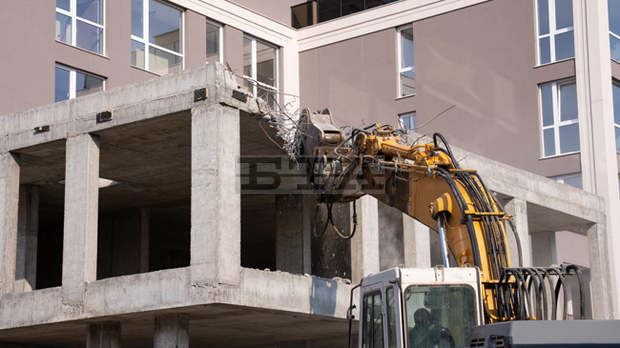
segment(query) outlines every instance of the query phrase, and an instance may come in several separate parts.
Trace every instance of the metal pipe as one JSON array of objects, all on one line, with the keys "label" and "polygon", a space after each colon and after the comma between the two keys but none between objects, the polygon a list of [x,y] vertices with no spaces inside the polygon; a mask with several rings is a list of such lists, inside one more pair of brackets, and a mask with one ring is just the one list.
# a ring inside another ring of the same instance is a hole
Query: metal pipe
[{"label": "metal pipe", "polygon": [[443,225],[442,215],[439,215],[437,218],[438,229],[440,240],[441,245],[442,257],[445,269],[450,267],[449,262],[448,250],[447,245],[445,233],[445,229]]}]

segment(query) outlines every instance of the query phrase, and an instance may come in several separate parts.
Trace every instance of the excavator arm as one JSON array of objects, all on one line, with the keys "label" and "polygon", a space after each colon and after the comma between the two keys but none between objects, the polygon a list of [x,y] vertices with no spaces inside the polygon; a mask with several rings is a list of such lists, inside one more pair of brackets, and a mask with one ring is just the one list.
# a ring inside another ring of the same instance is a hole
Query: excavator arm
[{"label": "excavator arm", "polygon": [[307,165],[310,180],[322,203],[348,202],[367,194],[390,206],[394,207],[440,233],[445,266],[475,266],[480,269],[483,288],[483,301],[488,322],[514,319],[514,312],[498,309],[500,300],[498,284],[502,278],[505,270],[511,268],[510,255],[504,220],[508,219],[500,205],[486,187],[476,170],[461,169],[448,144],[440,134],[435,134],[431,143],[420,145],[406,144],[402,136],[405,132],[386,125],[375,125],[362,129],[353,129],[347,137],[335,126],[328,110],[316,113],[304,110],[300,118],[297,137],[299,152],[296,157]]}]

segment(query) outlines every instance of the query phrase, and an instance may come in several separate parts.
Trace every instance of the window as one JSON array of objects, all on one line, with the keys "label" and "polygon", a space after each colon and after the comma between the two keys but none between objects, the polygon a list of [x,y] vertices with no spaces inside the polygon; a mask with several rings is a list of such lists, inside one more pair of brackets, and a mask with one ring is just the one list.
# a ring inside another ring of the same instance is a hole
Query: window
[{"label": "window", "polygon": [[398,45],[398,54],[399,60],[398,64],[399,68],[399,89],[398,96],[401,97],[415,94],[414,81],[415,76],[414,67],[414,53],[413,30],[412,25],[397,29]]},{"label": "window", "polygon": [[131,65],[163,75],[181,70],[183,66],[183,51],[182,36],[183,10],[156,0],[132,0]]},{"label": "window", "polygon": [[56,0],[56,40],[84,49],[103,55],[104,37],[103,12],[103,0]]},{"label": "window", "polygon": [[206,27],[206,62],[216,62],[223,63],[223,51],[222,47],[223,39],[223,27],[218,23],[207,20]]},{"label": "window", "polygon": [[537,0],[538,28],[538,64],[544,64],[574,57],[573,18],[573,13],[572,0]]},{"label": "window", "polygon": [[609,19],[610,41],[611,58],[619,62],[620,62],[620,0],[608,0],[608,13]]},{"label": "window", "polygon": [[620,152],[620,84],[614,81],[613,88],[613,93],[614,115],[614,124],[616,144],[616,149],[619,154]]},{"label": "window", "polygon": [[565,81],[563,82],[554,82],[545,84],[540,86],[541,102],[542,126],[543,152],[545,157],[578,152],[580,148],[576,89],[576,85],[574,81]]},{"label": "window", "polygon": [[253,94],[263,99],[273,106],[278,102],[277,98],[278,90],[278,50],[275,46],[265,43],[247,35],[244,35],[244,78],[246,78],[246,85],[252,89]]},{"label": "window", "polygon": [[380,291],[375,293],[364,295],[363,310],[363,327],[362,348],[380,348],[384,347],[383,340],[383,323],[382,304],[381,295]]},{"label": "window", "polygon": [[572,173],[574,174],[569,174],[552,177],[552,179],[556,181],[557,182],[565,184],[581,189],[583,188],[582,180],[582,176],[581,173]]},{"label": "window", "polygon": [[406,289],[405,294],[406,319],[408,340],[408,348],[425,347],[465,347],[467,337],[472,329],[476,324],[476,311],[475,292],[471,287],[458,285],[448,286],[411,286]]},{"label": "window", "polygon": [[399,116],[401,128],[408,130],[415,131],[416,127],[416,112],[409,112],[411,113],[400,114]]},{"label": "window", "polygon": [[103,90],[104,86],[104,79],[94,75],[60,65],[56,65],[55,70],[55,102],[57,102],[97,92]]},{"label": "window", "polygon": [[386,299],[387,305],[386,310],[387,314],[388,342],[388,348],[397,348],[397,327],[396,323],[397,321],[395,307],[394,287],[389,287],[386,291]]}]

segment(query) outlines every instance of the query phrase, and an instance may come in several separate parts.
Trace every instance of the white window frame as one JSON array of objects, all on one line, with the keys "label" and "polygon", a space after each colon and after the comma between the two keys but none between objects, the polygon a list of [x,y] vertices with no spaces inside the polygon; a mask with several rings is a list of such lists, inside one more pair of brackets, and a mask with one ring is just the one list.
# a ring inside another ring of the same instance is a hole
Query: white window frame
[{"label": "white window frame", "polygon": [[219,63],[223,64],[224,62],[224,56],[223,51],[224,53],[224,40],[223,25],[220,23],[207,18],[206,21],[208,24],[219,27],[218,28],[219,52],[218,51],[219,57]]},{"label": "white window frame", "polygon": [[[77,0],[70,0],[70,12],[63,9],[56,7],[56,12],[71,17],[71,42],[69,44],[77,48],[81,49],[100,55],[105,55],[106,47],[106,40],[105,25],[107,16],[105,15],[106,11],[106,0],[102,0],[102,24],[99,24],[78,16],[77,15]],[[97,52],[93,51],[77,46],[77,22],[78,20],[90,25],[97,27],[102,29],[101,52]],[[66,42],[55,39],[57,40],[55,41],[67,44]]]},{"label": "white window frame", "polygon": [[[402,95],[402,89],[401,75],[402,73],[411,71],[415,73],[415,59],[414,62],[414,66],[402,68],[402,31],[411,28],[413,32],[413,24],[408,24],[397,28],[397,65],[398,75],[397,82],[398,80],[397,93],[397,98],[404,98],[410,96],[415,95],[415,90],[412,94]],[[415,40],[414,43],[415,46]]]},{"label": "white window frame", "polygon": [[[185,39],[184,33],[185,17],[185,13],[184,9],[167,1],[155,0],[165,5],[176,9],[181,12],[180,35],[180,53],[174,51],[149,42],[150,33],[149,32],[149,23],[150,19],[149,14],[150,0],[144,0],[143,3],[142,21],[143,29],[143,38],[136,36],[132,33],[131,36],[131,40],[144,44],[144,70],[158,74],[150,70],[150,64],[149,60],[150,51],[150,47],[152,47],[170,54],[181,57],[181,69],[185,71],[185,59],[184,55]],[[133,66],[139,68],[141,67]]]},{"label": "white window frame", "polygon": [[[242,76],[252,82],[252,92],[255,97],[258,93],[258,86],[271,90],[278,96],[276,99],[279,103],[279,47],[263,40],[258,39],[255,37],[244,33],[244,39],[248,39],[251,40],[251,76],[244,75]],[[263,44],[271,47],[275,49],[275,74],[274,78],[275,86],[271,86],[257,80],[257,41]]]},{"label": "white window frame", "polygon": [[[616,88],[620,88],[620,82],[616,82],[618,81],[614,79],[612,82],[612,95],[613,93],[613,89]],[[614,117],[614,137],[616,129],[620,129],[620,125],[618,122],[617,124]],[[613,105],[614,115],[615,116],[616,107],[620,109],[620,105],[614,105],[616,104]],[[620,151],[617,151],[618,154],[620,154]],[[618,148],[618,145],[616,145],[616,148]],[[613,102],[613,97],[612,99],[612,104]]]},{"label": "white window frame", "polygon": [[[568,79],[566,80],[561,80],[542,84],[539,86],[540,116],[540,120],[541,154],[542,154],[541,158],[550,158],[580,153],[580,150],[562,153],[560,149],[560,135],[559,131],[560,127],[579,123],[578,117],[575,119],[566,121],[562,121],[561,118],[560,99],[561,97],[559,93],[560,89],[559,87],[563,85],[576,84],[575,79]],[[552,91],[553,124],[544,127],[544,122],[542,92],[542,86],[546,85],[551,83]],[[545,152],[544,131],[553,128],[555,149],[555,153],[551,155],[546,155]]]},{"label": "white window frame", "polygon": [[411,119],[412,117],[415,118],[416,126],[412,129],[409,128],[409,129],[402,127],[402,128],[407,130],[414,131],[417,129],[417,114],[416,111],[409,111],[411,112],[407,112],[399,114],[398,113],[398,117],[400,125],[404,125],[403,120],[405,117],[409,118],[409,124],[411,124]]},{"label": "white window frame", "polygon": [[[536,43],[537,61],[537,65],[544,65],[567,60],[574,59],[574,52],[572,57],[567,58],[560,60],[556,60],[555,53],[555,38],[557,35],[569,32],[573,32],[573,46],[574,44],[574,17],[573,20],[573,26],[560,29],[556,29],[556,0],[548,0],[549,6],[548,12],[549,16],[548,20],[549,26],[549,33],[540,35],[539,20],[540,13],[538,7],[538,0],[534,0],[535,2],[536,16],[535,21],[537,41]],[[540,40],[549,36],[550,57],[550,61],[545,63],[541,63]]]},{"label": "white window frame", "polygon": [[[92,73],[86,72],[82,70],[76,69],[62,64],[56,63],[54,68],[59,68],[69,72],[69,100],[77,97],[77,74],[78,70],[82,74],[91,76],[102,80],[102,91],[105,90],[106,82],[106,78]],[[54,85],[56,82],[56,76],[54,76]]]}]

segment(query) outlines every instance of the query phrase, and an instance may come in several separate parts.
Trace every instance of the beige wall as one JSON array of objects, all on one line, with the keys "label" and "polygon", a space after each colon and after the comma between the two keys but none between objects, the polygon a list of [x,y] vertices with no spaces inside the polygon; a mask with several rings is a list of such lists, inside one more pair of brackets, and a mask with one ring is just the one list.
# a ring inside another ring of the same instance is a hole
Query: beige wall
[{"label": "beige wall", "polygon": [[[495,0],[414,23],[416,90],[416,96],[397,99],[397,80],[396,31],[390,29],[303,52],[300,57],[301,104],[316,109],[329,107],[341,123],[366,124],[375,121],[394,124],[399,113],[416,111],[418,126],[428,124],[418,131],[428,134],[439,131],[452,143],[472,151],[547,176],[580,172],[579,155],[540,160],[540,125],[538,107],[538,84],[575,75],[573,60],[535,68],[535,33],[533,1]],[[433,116],[452,105],[457,105],[454,109],[431,122]]]},{"label": "beige wall", "polygon": [[290,7],[300,3],[306,2],[303,0],[227,0],[231,2],[244,7],[262,15],[286,25],[291,26],[291,12]]}]

